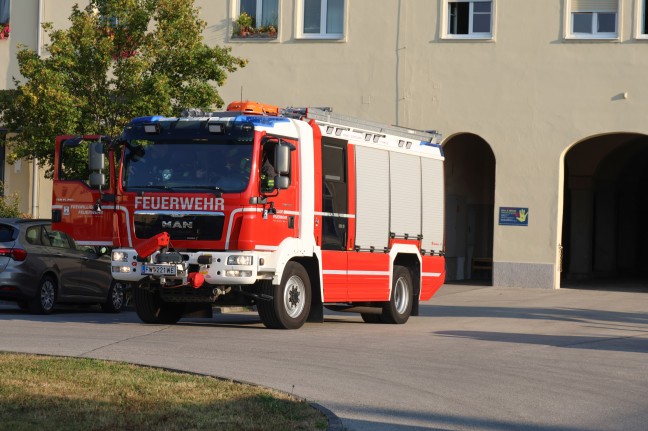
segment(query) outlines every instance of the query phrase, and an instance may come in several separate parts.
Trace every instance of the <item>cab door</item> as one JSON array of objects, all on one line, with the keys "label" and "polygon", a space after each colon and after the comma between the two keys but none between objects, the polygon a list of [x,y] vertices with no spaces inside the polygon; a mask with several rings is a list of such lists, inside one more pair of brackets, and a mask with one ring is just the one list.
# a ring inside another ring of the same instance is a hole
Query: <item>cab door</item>
[{"label": "cab door", "polygon": [[321,154],[322,168],[321,221],[321,238],[324,302],[346,302],[348,298],[348,237],[349,217],[348,186],[349,188],[348,173],[347,142],[343,140],[324,137],[322,141]]},{"label": "cab door", "polygon": [[[115,194],[116,182],[114,176],[115,169],[114,158],[110,151],[108,166],[104,166],[105,161],[103,144],[96,144],[97,140],[102,141],[100,136],[85,136],[81,137],[61,136],[56,138],[52,207],[52,224],[54,230],[65,232],[76,239],[78,244],[113,246],[113,220],[117,208]],[[91,175],[106,177],[105,186],[91,186],[89,179]],[[89,167],[87,171],[74,167],[85,164]],[[103,154],[88,157],[99,152]],[[81,175],[77,171],[84,171]]]}]

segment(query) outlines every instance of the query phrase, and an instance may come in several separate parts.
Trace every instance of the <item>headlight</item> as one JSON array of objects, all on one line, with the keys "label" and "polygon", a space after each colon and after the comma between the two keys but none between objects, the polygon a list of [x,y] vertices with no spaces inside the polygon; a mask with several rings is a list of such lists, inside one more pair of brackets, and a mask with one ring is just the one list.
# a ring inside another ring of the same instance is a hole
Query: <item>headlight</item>
[{"label": "headlight", "polygon": [[112,261],[121,261],[126,262],[128,259],[128,253],[119,251],[113,251],[112,254]]},{"label": "headlight", "polygon": [[112,272],[117,273],[129,273],[131,272],[131,268],[127,266],[112,266]]},{"label": "headlight", "polygon": [[226,270],[225,272],[225,276],[228,277],[252,277],[252,271],[248,271],[240,270],[242,271],[236,270]]},{"label": "headlight", "polygon": [[253,261],[253,257],[251,256],[239,255],[234,255],[232,256],[228,256],[227,263],[227,265],[243,265],[248,266],[252,265]]}]

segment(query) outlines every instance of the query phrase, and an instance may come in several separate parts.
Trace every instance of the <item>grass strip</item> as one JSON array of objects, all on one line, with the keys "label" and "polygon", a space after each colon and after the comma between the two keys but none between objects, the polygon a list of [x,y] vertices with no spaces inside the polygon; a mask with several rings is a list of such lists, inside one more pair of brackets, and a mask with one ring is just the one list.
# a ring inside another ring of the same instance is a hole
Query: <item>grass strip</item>
[{"label": "grass strip", "polygon": [[322,414],[307,403],[285,394],[259,387],[203,376],[185,374],[123,363],[100,360],[7,353],[0,352],[0,428],[17,431],[49,429],[77,431],[96,430],[235,430],[239,431],[322,430],[327,428],[327,420]]}]

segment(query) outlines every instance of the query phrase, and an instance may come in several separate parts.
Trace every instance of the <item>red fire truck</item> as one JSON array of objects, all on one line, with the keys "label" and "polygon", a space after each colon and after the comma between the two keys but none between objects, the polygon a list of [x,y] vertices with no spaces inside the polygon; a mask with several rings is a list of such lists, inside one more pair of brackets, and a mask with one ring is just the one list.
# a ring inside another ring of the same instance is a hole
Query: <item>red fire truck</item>
[{"label": "red fire truck", "polygon": [[[405,323],[411,315],[418,315],[419,302],[430,299],[444,281],[444,195],[443,154],[437,132],[423,132],[335,115],[330,109],[306,108],[278,108],[251,102],[231,104],[227,112],[188,111],[178,118],[151,116],[132,119],[118,140],[93,136],[57,138],[53,193],[53,219],[55,228],[71,234],[79,243],[110,246],[113,278],[132,285],[135,311],[143,322],[174,324],[184,316],[211,316],[213,306],[255,306],[265,327],[297,329],[307,321],[323,321],[323,308],[360,313],[363,320],[370,323]],[[67,168],[78,162],[85,144],[88,157],[88,177],[82,180],[69,177]]]}]

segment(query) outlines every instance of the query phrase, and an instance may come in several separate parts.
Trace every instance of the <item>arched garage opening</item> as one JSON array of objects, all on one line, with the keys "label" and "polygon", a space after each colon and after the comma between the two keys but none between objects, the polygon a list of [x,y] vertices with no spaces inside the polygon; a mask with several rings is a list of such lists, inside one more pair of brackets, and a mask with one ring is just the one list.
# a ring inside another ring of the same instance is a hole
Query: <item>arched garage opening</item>
[{"label": "arched garage opening", "polygon": [[495,173],[495,156],[487,142],[476,134],[462,133],[450,137],[443,146],[445,157],[446,217],[446,281],[481,280],[490,284],[492,280],[492,273]]},{"label": "arched garage opening", "polygon": [[635,287],[648,287],[648,228],[646,220],[648,213],[648,135],[618,133],[589,138],[573,146],[565,156],[565,168],[562,245],[563,250],[561,283],[563,287],[587,286],[616,288]]}]

